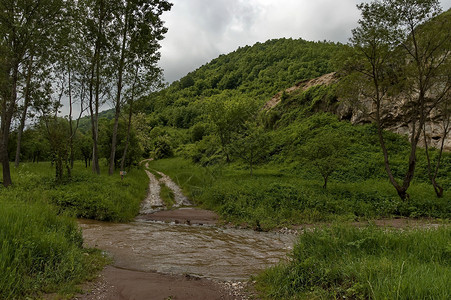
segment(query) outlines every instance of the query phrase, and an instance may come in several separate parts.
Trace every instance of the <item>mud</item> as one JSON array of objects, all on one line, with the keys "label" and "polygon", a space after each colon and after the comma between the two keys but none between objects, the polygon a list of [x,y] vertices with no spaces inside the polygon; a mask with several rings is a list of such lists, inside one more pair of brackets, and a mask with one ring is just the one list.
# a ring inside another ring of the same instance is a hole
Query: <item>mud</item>
[{"label": "mud", "polygon": [[179,224],[196,225],[210,225],[208,226],[216,225],[220,217],[215,213],[211,211],[201,209],[193,208],[181,208],[174,210],[166,210],[138,216],[137,220],[151,221],[171,223]]},{"label": "mud", "polygon": [[201,300],[230,299],[237,299],[233,292],[218,283],[209,280],[187,276],[178,276],[161,274],[154,272],[143,272],[121,269],[109,265],[102,273],[97,280],[84,287],[90,291],[78,296],[74,299],[81,300],[113,300],[146,299],[150,300],[177,299],[197,299]]}]

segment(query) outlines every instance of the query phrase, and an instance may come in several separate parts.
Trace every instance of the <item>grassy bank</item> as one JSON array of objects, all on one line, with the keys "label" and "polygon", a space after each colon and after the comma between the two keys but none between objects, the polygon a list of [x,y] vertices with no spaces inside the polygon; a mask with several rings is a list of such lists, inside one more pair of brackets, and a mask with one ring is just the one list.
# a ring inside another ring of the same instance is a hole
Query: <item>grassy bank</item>
[{"label": "grassy bank", "polygon": [[128,221],[138,213],[140,202],[145,196],[148,182],[145,173],[140,170],[131,170],[122,181],[118,173],[113,176],[104,175],[98,176],[78,164],[74,168],[71,180],[59,185],[54,182],[54,170],[49,163],[29,164],[24,163],[17,169],[12,169],[12,173],[14,185],[6,189],[1,186],[0,191],[0,299],[17,299],[36,298],[43,293],[58,293],[64,295],[70,295],[77,291],[77,284],[92,278],[108,261],[100,252],[82,248],[82,236],[73,216],[110,221]]},{"label": "grassy bank", "polygon": [[41,163],[37,164],[23,164],[17,169],[13,169],[13,188],[3,192],[7,199],[38,201],[56,205],[61,212],[70,213],[77,217],[106,221],[123,222],[132,220],[139,211],[140,203],[145,197],[147,190],[148,178],[143,170],[133,169],[122,180],[118,172],[111,176],[103,173],[99,176],[93,174],[91,170],[86,168],[80,163],[76,163],[70,180],[62,184],[56,184],[54,178],[54,168],[48,163]]},{"label": "grassy bank", "polygon": [[449,226],[436,229],[423,229],[404,231],[389,231],[372,227],[361,229],[350,227],[334,227],[322,230],[319,229],[302,234],[290,257],[289,261],[267,270],[257,277],[257,287],[263,299],[444,299],[451,299],[451,291],[448,286],[451,281],[451,253],[450,248],[451,230]]},{"label": "grassy bank", "polygon": [[76,285],[91,278],[93,274],[101,269],[107,261],[98,251],[83,249],[82,244],[82,237],[75,221],[71,218],[58,216],[55,208],[46,204],[29,202],[6,200],[1,196],[0,225],[0,299],[20,299],[30,297],[34,298],[45,292],[56,292],[64,294],[71,294],[77,290]]},{"label": "grassy bank", "polygon": [[265,229],[293,224],[318,222],[322,221],[371,219],[396,216],[411,217],[451,218],[451,207],[449,191],[445,191],[445,197],[440,199],[436,197],[431,186],[424,182],[415,182],[410,189],[411,199],[407,202],[401,201],[392,186],[385,179],[372,179],[353,182],[333,181],[326,190],[322,188],[322,183],[320,179],[306,179],[280,168],[269,165],[262,166],[254,172],[254,176],[250,176],[248,170],[237,165],[219,166],[205,168],[180,158],[152,161],[150,167],[168,174],[174,180],[183,187],[185,193],[203,207],[217,211],[227,221],[252,227],[259,226]]}]

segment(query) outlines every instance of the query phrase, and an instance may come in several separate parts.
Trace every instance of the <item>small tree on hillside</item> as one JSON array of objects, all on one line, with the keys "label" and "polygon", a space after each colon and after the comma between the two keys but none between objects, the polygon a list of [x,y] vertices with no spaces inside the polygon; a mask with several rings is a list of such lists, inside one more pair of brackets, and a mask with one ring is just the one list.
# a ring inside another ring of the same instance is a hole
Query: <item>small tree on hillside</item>
[{"label": "small tree on hillside", "polygon": [[324,181],[323,188],[326,189],[329,178],[339,167],[347,162],[346,155],[346,149],[347,145],[346,140],[338,134],[331,131],[324,131],[308,141],[302,148],[302,153],[307,162],[313,166],[321,175]]},{"label": "small tree on hillside", "polygon": [[254,99],[250,99],[242,96],[234,96],[225,92],[211,98],[207,108],[210,122],[213,124],[214,133],[219,137],[221,151],[225,154],[227,162],[230,162],[231,151],[230,146],[232,142],[233,135],[242,130],[245,123],[249,118],[249,117],[254,115],[258,107]]},{"label": "small tree on hillside", "polygon": [[260,162],[267,154],[268,145],[270,144],[268,137],[265,133],[263,128],[254,122],[250,121],[246,121],[244,125],[244,130],[236,135],[232,144],[231,149],[232,154],[237,157],[244,161],[249,167],[251,177],[253,174],[253,169],[256,163]]}]

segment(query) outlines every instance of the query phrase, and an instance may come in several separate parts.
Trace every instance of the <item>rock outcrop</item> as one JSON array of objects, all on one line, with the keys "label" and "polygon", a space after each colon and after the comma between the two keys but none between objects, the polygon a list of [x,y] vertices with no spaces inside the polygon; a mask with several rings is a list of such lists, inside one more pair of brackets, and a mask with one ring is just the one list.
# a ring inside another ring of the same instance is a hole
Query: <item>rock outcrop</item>
[{"label": "rock outcrop", "polygon": [[[376,109],[371,99],[359,99],[352,104],[348,101],[338,98],[334,106],[328,105],[326,110],[337,115],[341,119],[350,121],[354,124],[364,124],[373,122]],[[412,126],[404,114],[403,109],[406,103],[406,99],[400,98],[396,99],[392,98],[387,101],[387,108],[383,113],[383,119],[384,127],[388,130],[403,135],[409,136],[412,131],[410,128]],[[339,76],[334,72],[322,76],[314,79],[300,82],[294,86],[278,93],[269,101],[264,106],[264,110],[270,110],[277,106],[282,100],[284,94],[288,95],[300,90],[305,91],[314,86],[321,85],[330,85],[339,82]],[[443,135],[443,126],[440,115],[432,111],[430,120],[426,122],[425,127],[426,137],[428,145],[436,148],[440,148]],[[449,134],[445,140],[444,147],[445,151],[451,151],[451,139]],[[420,146],[424,147],[424,140],[422,137],[419,142]]]}]

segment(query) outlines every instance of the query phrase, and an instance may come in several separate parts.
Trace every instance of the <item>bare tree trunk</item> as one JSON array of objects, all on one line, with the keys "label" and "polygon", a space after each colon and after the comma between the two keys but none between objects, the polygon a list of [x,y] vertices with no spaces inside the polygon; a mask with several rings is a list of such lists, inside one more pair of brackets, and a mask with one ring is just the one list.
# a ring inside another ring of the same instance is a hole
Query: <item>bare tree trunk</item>
[{"label": "bare tree trunk", "polygon": [[426,154],[428,171],[428,175],[437,197],[442,199],[444,190],[436,181],[439,169],[441,164],[441,160],[443,152],[445,140],[450,131],[450,117],[447,113],[444,117],[443,124],[443,134],[439,151],[439,155],[433,173],[432,170],[432,165],[429,153],[429,149],[427,141],[425,129],[423,129],[424,136],[425,150]]},{"label": "bare tree trunk", "polygon": [[[92,133],[93,145],[92,166],[93,173],[100,174],[99,158],[98,145],[98,115],[99,105],[100,83],[100,68],[101,34],[103,29],[104,9],[103,3],[104,2],[100,3],[99,20],[97,36],[95,47],[95,50],[91,67],[90,94],[90,109],[91,117]],[[94,101],[94,84],[95,86],[95,104]]]},{"label": "bare tree trunk", "polygon": [[12,69],[11,93],[12,94],[8,95],[9,99],[9,104],[7,99],[5,96],[2,102],[1,127],[0,155],[0,159],[2,163],[3,173],[3,185],[6,187],[10,186],[12,182],[10,171],[9,159],[8,150],[9,137],[10,133],[10,127],[14,111],[17,98],[17,89],[18,71],[19,67],[18,63],[15,63]]},{"label": "bare tree trunk", "polygon": [[[127,130],[126,142],[121,160],[121,163],[120,170],[123,171],[125,167],[125,162],[130,140],[131,126],[132,121],[133,109],[134,96],[136,80],[133,83],[131,96],[129,100],[129,112]],[[135,78],[135,80],[138,72],[138,68],[136,68]]]},{"label": "bare tree trunk", "polygon": [[[383,92],[380,91],[380,87],[376,79],[374,81],[376,93],[376,121],[378,137],[381,148],[383,153],[384,161],[384,167],[389,178],[390,183],[393,185],[401,199],[404,200],[408,197],[406,191],[395,179],[390,166],[388,151],[386,146],[385,141],[383,134],[383,130],[381,114],[381,104],[383,96]],[[375,71],[373,71],[373,78],[377,78]]]},{"label": "bare tree trunk", "polygon": [[[74,154],[73,139],[75,134],[74,133],[72,121],[73,104],[72,103],[72,90],[71,71],[69,67],[68,75],[68,79],[69,107],[69,128],[70,130],[69,135],[70,133],[69,140],[69,154],[70,168],[73,168],[74,160]],[[70,169],[68,169],[69,175],[70,173]]]},{"label": "bare tree trunk", "polygon": [[128,149],[129,145],[131,129],[132,116],[133,110],[133,96],[131,100],[130,99],[129,109],[128,124],[127,131],[126,142],[123,153],[121,161],[121,170],[123,171],[125,167],[125,162]]},{"label": "bare tree trunk", "polygon": [[20,159],[20,155],[22,136],[25,124],[27,113],[28,107],[31,99],[30,95],[32,71],[33,59],[33,55],[31,55],[28,66],[26,81],[24,97],[24,106],[21,117],[20,124],[18,132],[17,141],[15,160],[15,167],[17,168],[19,165]]},{"label": "bare tree trunk", "polygon": [[118,125],[121,107],[121,96],[122,88],[123,74],[125,63],[125,54],[127,41],[128,21],[129,16],[128,9],[128,5],[127,5],[123,32],[122,41],[121,55],[118,72],[117,92],[115,108],[115,118],[112,135],[112,140],[110,157],[109,162],[109,175],[112,175],[114,173],[115,163],[115,155],[117,143],[117,137]]}]

